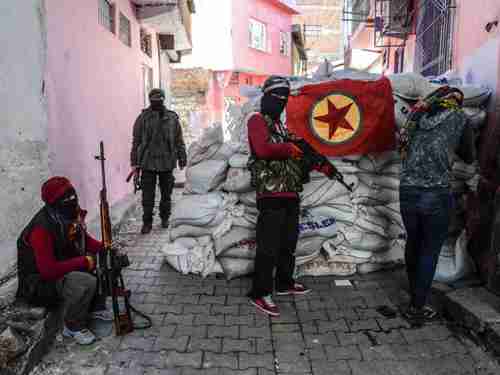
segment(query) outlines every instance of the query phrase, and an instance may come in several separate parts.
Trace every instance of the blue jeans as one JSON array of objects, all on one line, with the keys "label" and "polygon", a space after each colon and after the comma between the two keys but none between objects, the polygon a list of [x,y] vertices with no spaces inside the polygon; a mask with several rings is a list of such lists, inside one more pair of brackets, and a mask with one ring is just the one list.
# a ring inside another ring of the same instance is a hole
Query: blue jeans
[{"label": "blue jeans", "polygon": [[407,232],[407,239],[405,253],[405,259],[410,291],[411,302],[414,307],[420,308],[424,306],[430,293],[431,287],[442,246],[447,238],[452,198],[450,191],[446,188],[421,188],[402,186],[400,190],[400,206],[403,222]]}]

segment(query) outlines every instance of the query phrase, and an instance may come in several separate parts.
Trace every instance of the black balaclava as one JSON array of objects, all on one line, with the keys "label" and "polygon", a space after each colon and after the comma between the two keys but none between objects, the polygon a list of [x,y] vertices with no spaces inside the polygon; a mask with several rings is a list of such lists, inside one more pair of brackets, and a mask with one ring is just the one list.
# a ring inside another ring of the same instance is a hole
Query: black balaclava
[{"label": "black balaclava", "polygon": [[78,197],[74,189],[69,189],[65,194],[52,205],[56,212],[62,216],[66,220],[74,220],[78,217],[79,209],[79,204]]},{"label": "black balaclava", "polygon": [[274,120],[279,120],[281,114],[286,106],[290,92],[290,83],[285,77],[279,76],[270,76],[264,83],[262,88],[263,94],[261,101],[261,113],[270,117]]},{"label": "black balaclava", "polygon": [[164,114],[165,108],[164,103],[165,95],[164,91],[160,89],[154,89],[149,93],[149,97],[151,105],[151,109],[154,111],[160,112],[160,116],[163,117],[163,112]]}]

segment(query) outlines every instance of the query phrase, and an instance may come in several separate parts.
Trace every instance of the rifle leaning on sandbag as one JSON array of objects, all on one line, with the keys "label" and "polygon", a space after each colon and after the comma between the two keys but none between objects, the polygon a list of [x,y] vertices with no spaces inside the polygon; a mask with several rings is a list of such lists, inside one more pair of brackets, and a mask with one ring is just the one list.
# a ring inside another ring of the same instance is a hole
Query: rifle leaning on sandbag
[{"label": "rifle leaning on sandbag", "polygon": [[[131,332],[135,329],[143,329],[151,327],[152,323],[150,318],[133,307],[130,302],[131,292],[125,286],[122,274],[122,269],[131,265],[127,255],[117,251],[112,242],[112,237],[111,224],[107,194],[105,170],[105,164],[104,145],[102,141],[100,143],[100,154],[94,158],[99,160],[101,165],[102,187],[100,194],[100,214],[102,238],[104,250],[97,254],[96,263],[96,273],[98,280],[98,294],[112,297],[113,318],[116,336],[120,336]],[[148,323],[143,326],[136,326],[133,321],[131,312],[132,311],[144,318]]]},{"label": "rifle leaning on sandbag", "polygon": [[311,145],[303,139],[297,139],[280,135],[285,142],[289,142],[295,144],[303,153],[303,158],[302,158],[304,173],[308,175],[313,168],[313,167],[317,165],[321,166],[326,165],[330,165],[333,171],[332,175],[328,176],[331,179],[335,179],[345,187],[349,192],[353,192],[353,188],[354,184],[350,184],[350,185],[345,182],[344,177],[338,170],[328,159],[328,158],[316,151],[312,145]]}]

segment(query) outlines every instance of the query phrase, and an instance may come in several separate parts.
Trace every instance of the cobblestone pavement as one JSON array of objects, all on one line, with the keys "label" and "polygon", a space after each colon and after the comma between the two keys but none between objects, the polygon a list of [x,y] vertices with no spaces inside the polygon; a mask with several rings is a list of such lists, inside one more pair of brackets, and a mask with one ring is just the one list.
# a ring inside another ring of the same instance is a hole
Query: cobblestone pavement
[{"label": "cobblestone pavement", "polygon": [[185,375],[212,374],[259,375],[282,374],[320,375],[467,374],[500,374],[500,368],[484,351],[467,338],[456,333],[443,321],[415,329],[399,317],[387,319],[375,311],[378,305],[388,305],[395,308],[406,302],[407,296],[401,288],[401,271],[386,272],[351,278],[352,286],[340,286],[335,277],[320,277],[302,279],[315,291],[304,297],[276,297],[281,309],[281,317],[270,319],[250,306],[245,296],[250,284],[248,277],[231,281],[213,277],[202,279],[196,276],[181,275],[163,263],[159,252],[166,239],[166,232],[156,227],[149,236],[139,236],[140,216],[139,210],[121,230],[120,238],[134,263],[126,272],[126,281],[133,292],[132,302],[136,307],[152,316],[154,323],[153,328],[133,333],[121,338],[109,336],[88,347],[80,347],[70,341],[57,340],[50,352],[32,374],[39,375],[60,374],[119,375]]}]

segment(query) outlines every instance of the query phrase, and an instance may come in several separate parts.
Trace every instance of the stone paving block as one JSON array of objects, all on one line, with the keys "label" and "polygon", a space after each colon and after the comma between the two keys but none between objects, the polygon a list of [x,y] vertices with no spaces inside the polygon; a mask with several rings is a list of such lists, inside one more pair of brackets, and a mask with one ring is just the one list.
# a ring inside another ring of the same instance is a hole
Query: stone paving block
[{"label": "stone paving block", "polygon": [[392,319],[380,318],[376,319],[382,329],[386,331],[394,329],[405,328],[410,328],[411,326],[407,321],[401,318],[397,317]]},{"label": "stone paving block", "polygon": [[[229,296],[233,297],[240,298],[245,295],[245,294],[240,287],[232,287],[216,286],[215,289],[214,295],[217,296]],[[248,300],[246,297],[246,301]]]},{"label": "stone paving block", "polygon": [[179,352],[184,352],[186,351],[189,338],[188,336],[180,336],[182,337],[170,338],[159,337],[156,341],[154,345],[154,351],[169,350],[175,350]]},{"label": "stone paving block", "polygon": [[330,332],[334,331],[343,332],[347,332],[349,331],[349,327],[344,319],[338,319],[340,320],[332,321],[318,321],[317,323],[319,332]]},{"label": "stone paving block", "polygon": [[235,338],[233,339],[239,338],[239,326],[208,326],[208,337],[211,338],[217,337],[226,338]]},{"label": "stone paving block", "polygon": [[208,338],[210,339],[202,338],[195,338],[191,337],[187,346],[187,351],[193,352],[194,351],[208,351],[216,353],[220,353],[222,350],[222,344],[223,338]]},{"label": "stone paving block", "polygon": [[354,345],[371,346],[372,344],[370,340],[366,335],[361,332],[353,333],[337,332],[336,335],[340,345],[343,346]]},{"label": "stone paving block", "polygon": [[163,321],[163,324],[168,325],[172,324],[187,325],[192,325],[194,320],[194,315],[190,314],[177,314],[167,313]]},{"label": "stone paving block", "polygon": [[370,333],[374,339],[375,339],[378,344],[407,344],[407,342],[400,331],[398,330],[391,330],[393,331],[385,332],[370,332]]},{"label": "stone paving block", "polygon": [[140,311],[146,314],[148,314],[159,313],[155,311],[157,306],[159,306],[155,303],[145,303],[143,304],[139,304],[135,306],[134,307],[138,309]]},{"label": "stone paving block", "polygon": [[184,304],[182,307],[182,313],[185,314],[205,315],[208,313],[207,306],[203,305]]},{"label": "stone paving block", "polygon": [[275,347],[277,344],[302,342],[303,338],[302,333],[298,332],[294,333],[284,333],[274,334],[272,337]]},{"label": "stone paving block", "polygon": [[354,320],[348,321],[348,325],[350,329],[351,332],[364,331],[370,330],[375,331],[381,330],[376,320],[372,318],[373,319],[359,320]]},{"label": "stone paving block", "polygon": [[131,349],[133,350],[152,351],[155,339],[154,337],[139,337],[127,336],[123,338],[123,339],[120,345],[120,349],[123,350]]},{"label": "stone paving block", "polygon": [[271,332],[269,327],[255,327],[243,326],[244,325],[240,326],[240,338],[249,338],[253,337],[258,338],[270,338],[271,336]]},{"label": "stone paving block", "polygon": [[170,304],[166,305],[156,305],[155,312],[155,314],[165,314],[170,313],[179,315],[182,314],[183,306],[182,304]]},{"label": "stone paving block", "polygon": [[[225,315],[225,325],[227,326],[238,325],[255,326],[255,316],[249,315],[238,316],[232,315]],[[267,319],[262,319],[263,323],[265,324],[269,324],[269,320]]]},{"label": "stone paving block", "polygon": [[375,308],[356,308],[355,310],[358,315],[359,315],[359,319],[382,318],[383,317],[381,314],[377,312]]},{"label": "stone paving block", "polygon": [[195,295],[174,295],[172,300],[172,304],[198,304],[200,297],[201,296]]},{"label": "stone paving block", "polygon": [[311,334],[305,334],[304,340],[306,347],[311,348],[324,345],[337,346],[339,345],[339,342],[335,333],[333,331],[332,333],[318,334],[313,335]]},{"label": "stone paving block", "polygon": [[112,366],[110,366],[105,373],[107,375],[141,375],[145,374],[145,370],[144,368],[139,366],[131,368],[127,368]]},{"label": "stone paving block", "polygon": [[236,370],[227,368],[213,367],[215,368],[203,369],[195,369],[189,368],[183,369],[182,375],[258,375],[258,371],[256,368],[244,370]]},{"label": "stone paving block", "polygon": [[433,326],[425,326],[413,329],[405,329],[401,330],[402,335],[404,336],[407,342],[411,344],[415,342],[433,340],[444,340],[452,336],[453,334],[447,327],[438,325]]},{"label": "stone paving block", "polygon": [[239,315],[239,306],[237,305],[226,306],[218,304],[213,304],[212,306],[211,304],[210,312],[212,315],[216,315],[220,314],[225,315]]},{"label": "stone paving block", "polygon": [[199,338],[206,338],[207,336],[207,326],[192,326],[178,325],[176,330],[174,334],[175,337],[184,336],[189,336]]},{"label": "stone paving block", "polygon": [[162,369],[152,368],[146,368],[145,371],[144,375],[184,375],[184,373],[181,368]]},{"label": "stone paving block", "polygon": [[280,359],[279,355],[277,355],[278,361],[278,372],[279,374],[283,373],[288,374],[307,374],[311,372],[311,366],[309,360],[304,356],[299,357],[292,361],[292,360],[288,361]]},{"label": "stone paving block", "polygon": [[281,303],[280,305],[279,303],[280,312],[280,316],[278,317],[273,317],[272,320],[273,323],[297,323],[299,320],[293,304],[291,303]]},{"label": "stone paving block", "polygon": [[324,348],[321,344],[317,346],[312,348],[306,349],[307,356],[311,361],[318,360],[316,361],[323,360],[327,361],[327,356]]},{"label": "stone paving block", "polygon": [[242,315],[251,315],[268,317],[268,315],[263,312],[259,310],[254,306],[249,304],[250,303],[244,303],[239,305],[239,314]]},{"label": "stone paving block", "polygon": [[[313,373],[315,375],[350,375],[351,371],[350,367],[347,361],[341,360],[333,362],[329,362],[324,360],[313,360],[311,362]],[[367,372],[363,375],[372,375],[371,372]]]},{"label": "stone paving block", "polygon": [[247,304],[248,302],[248,297],[242,296],[237,296],[227,295],[227,302],[226,304],[230,306],[230,305]]},{"label": "stone paving block", "polygon": [[257,368],[263,368],[274,372],[274,358],[271,353],[257,354],[249,354],[243,352],[239,354],[239,365],[240,369]]},{"label": "stone paving block", "polygon": [[304,334],[318,334],[318,325],[316,321],[312,321],[312,322],[302,324],[302,330]]},{"label": "stone paving block", "polygon": [[221,305],[225,305],[226,301],[226,296],[211,296],[201,295],[200,297],[199,304],[204,305],[217,304]]},{"label": "stone paving block", "polygon": [[112,353],[110,358],[109,361],[110,364],[116,367],[128,367],[128,365],[133,359],[137,360],[143,353],[143,351],[135,350],[121,349],[123,350],[116,351]]},{"label": "stone paving block", "polygon": [[312,311],[300,311],[299,309],[298,313],[299,321],[303,323],[306,323],[317,320],[329,320],[329,318],[325,310]]},{"label": "stone paving block", "polygon": [[225,338],[224,337],[223,342],[222,352],[226,353],[227,352],[244,352],[251,353],[255,352],[255,348],[253,343],[252,340],[248,339],[235,339]]},{"label": "stone paving block", "polygon": [[215,325],[224,326],[225,322],[224,315],[196,315],[194,319],[194,325]]},{"label": "stone paving block", "polygon": [[144,295],[144,304],[170,304],[171,302],[172,297],[170,296],[165,296],[161,294],[158,294],[148,293]]},{"label": "stone paving block", "polygon": [[272,324],[271,329],[271,333],[274,334],[278,333],[295,332],[300,332],[302,327],[298,324]]},{"label": "stone paving block", "polygon": [[236,353],[216,354],[218,353],[205,352],[202,365],[203,369],[216,367],[223,368],[238,369],[238,354]]},{"label": "stone paving block", "polygon": [[363,308],[367,307],[367,303],[366,303],[364,298],[362,297],[357,297],[359,298],[347,299],[340,299],[336,301],[337,304],[339,309],[359,308]]},{"label": "stone paving block", "polygon": [[140,352],[141,354],[136,359],[132,360],[129,367],[137,366],[138,365],[145,368],[150,367],[159,368],[163,368],[165,364],[165,357],[162,353],[152,352]]},{"label": "stone paving block", "polygon": [[309,302],[306,300],[300,300],[302,301],[297,301],[295,305],[298,312],[300,313],[303,311],[310,311]]},{"label": "stone paving block", "polygon": [[360,319],[359,315],[356,311],[356,310],[351,308],[349,309],[327,309],[326,312],[330,320],[334,321],[335,320],[341,319],[356,320]]},{"label": "stone paving block", "polygon": [[254,339],[251,340],[254,340],[255,350],[254,352],[258,354],[269,353],[273,352],[273,344],[271,340],[269,339],[265,339],[258,338]]},{"label": "stone paving block", "polygon": [[179,353],[175,351],[168,351],[165,360],[165,367],[169,368],[174,367],[179,367],[183,366],[189,367],[200,368],[202,364],[202,351],[197,352],[187,353]]},{"label": "stone paving block", "polygon": [[362,356],[359,348],[355,345],[350,345],[348,346],[338,346],[340,347],[325,346],[326,355],[329,361],[335,361],[342,360],[357,359],[361,360]]}]

